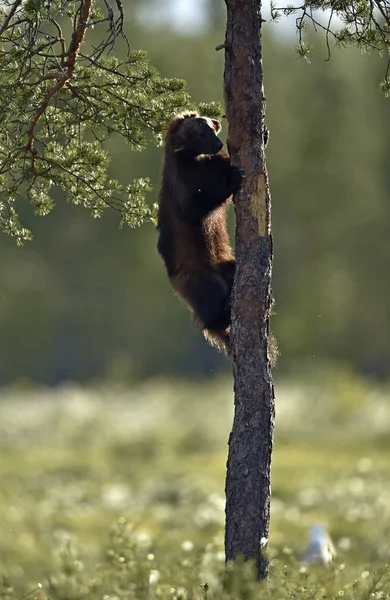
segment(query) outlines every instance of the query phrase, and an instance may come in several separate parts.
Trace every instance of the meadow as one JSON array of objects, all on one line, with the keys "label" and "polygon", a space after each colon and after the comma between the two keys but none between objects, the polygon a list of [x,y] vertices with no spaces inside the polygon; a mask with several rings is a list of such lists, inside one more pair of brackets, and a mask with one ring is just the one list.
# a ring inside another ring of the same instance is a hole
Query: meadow
[{"label": "meadow", "polygon": [[[390,598],[389,536],[390,528],[390,489],[389,388],[360,379],[345,370],[323,370],[314,376],[306,372],[304,385],[288,379],[276,383],[277,420],[272,473],[272,518],[269,544],[270,578],[268,585],[253,583],[250,564],[223,569],[224,484],[227,444],[232,418],[233,400],[229,378],[202,383],[157,379],[132,386],[108,384],[85,387],[68,385],[55,389],[18,387],[3,389],[0,394],[0,598],[6,600],[29,598],[60,600],[222,599],[283,598]],[[308,542],[309,528],[318,521],[327,525],[338,554],[330,567],[303,566],[298,559]]]}]

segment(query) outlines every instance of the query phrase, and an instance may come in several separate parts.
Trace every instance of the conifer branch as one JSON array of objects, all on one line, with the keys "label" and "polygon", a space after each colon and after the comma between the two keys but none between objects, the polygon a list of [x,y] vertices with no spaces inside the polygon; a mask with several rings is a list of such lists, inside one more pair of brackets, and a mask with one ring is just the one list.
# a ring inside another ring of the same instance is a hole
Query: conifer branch
[{"label": "conifer branch", "polygon": [[77,56],[84,38],[91,9],[92,0],[84,0],[79,16],[77,25],[74,30],[67,54],[68,58],[64,65],[67,68],[65,73],[48,73],[41,78],[41,81],[48,79],[58,79],[57,84],[49,89],[40,107],[31,121],[27,133],[28,140],[26,149],[31,155],[31,168],[34,174],[36,173],[35,162],[37,151],[34,147],[34,131],[40,119],[46,110],[51,100],[64,86],[67,80],[71,78],[75,69]]},{"label": "conifer branch", "polygon": [[58,37],[57,41],[59,41],[61,45],[61,51],[62,49],[61,56],[61,67],[63,67],[64,59],[65,55],[66,57],[65,39],[63,38],[62,29],[58,22],[53,18],[51,18],[50,21],[56,28],[58,33]]},{"label": "conifer branch", "polygon": [[8,26],[16,11],[22,2],[22,0],[16,0],[13,5],[10,11],[6,17],[4,22],[2,26],[0,28],[0,37],[8,27]]}]

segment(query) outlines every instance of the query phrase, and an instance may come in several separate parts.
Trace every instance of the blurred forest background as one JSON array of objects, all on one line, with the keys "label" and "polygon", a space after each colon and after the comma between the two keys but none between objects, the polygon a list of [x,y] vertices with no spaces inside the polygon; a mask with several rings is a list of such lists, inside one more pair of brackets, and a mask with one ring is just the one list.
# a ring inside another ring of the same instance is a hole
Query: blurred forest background
[{"label": "blurred forest background", "polygon": [[[387,379],[390,360],[390,279],[389,275],[390,253],[390,103],[378,91],[378,83],[383,76],[385,61],[351,50],[333,50],[330,62],[325,61],[327,54],[324,36],[314,35],[315,58],[311,64],[300,61],[294,51],[295,33],[284,23],[264,25],[264,59],[267,105],[267,123],[271,133],[267,154],[273,202],[275,316],[272,323],[282,351],[277,374],[301,377],[310,370],[333,363],[378,379]],[[27,381],[54,384],[66,381],[133,380],[159,374],[206,377],[230,370],[229,362],[206,345],[201,334],[193,327],[187,309],[174,298],[156,248],[157,234],[152,224],[138,230],[118,229],[118,215],[109,211],[102,220],[93,220],[83,209],[68,205],[63,197],[58,196],[56,209],[46,218],[33,217],[28,206],[20,206],[23,223],[34,231],[34,241],[21,248],[5,236],[0,237],[1,269],[0,316],[0,384]],[[164,76],[185,78],[194,102],[222,100],[223,53],[213,49],[224,40],[224,4],[210,0],[200,3],[193,18],[179,2],[170,13],[163,2],[148,0],[126,0],[127,32],[132,49],[146,49],[153,63]],[[149,202],[156,201],[163,150],[151,146],[141,154],[131,152],[119,139],[112,139],[109,145],[112,177],[131,183],[134,177],[151,176],[154,189]],[[234,209],[230,214],[233,233]]]}]

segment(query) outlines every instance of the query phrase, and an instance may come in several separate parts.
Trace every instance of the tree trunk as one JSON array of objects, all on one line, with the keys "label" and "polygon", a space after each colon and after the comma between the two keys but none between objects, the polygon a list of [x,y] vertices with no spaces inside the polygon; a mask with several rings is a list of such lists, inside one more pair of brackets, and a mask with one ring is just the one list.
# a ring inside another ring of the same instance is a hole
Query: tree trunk
[{"label": "tree trunk", "polygon": [[229,441],[226,487],[226,530],[225,539],[226,561],[233,560],[241,554],[245,560],[255,559],[259,578],[267,577],[269,560],[261,549],[268,541],[270,510],[270,472],[274,422],[274,394],[269,353],[269,320],[272,302],[271,279],[272,267],[271,204],[264,152],[264,121],[265,107],[260,30],[261,20],[261,0],[225,0],[227,7],[227,23],[225,45],[225,71],[224,75],[226,114],[229,123],[228,148],[233,162],[245,171],[244,185],[234,198],[236,217],[236,257],[237,265],[232,304],[232,326],[231,345],[233,360],[235,399],[235,412],[233,426]]}]

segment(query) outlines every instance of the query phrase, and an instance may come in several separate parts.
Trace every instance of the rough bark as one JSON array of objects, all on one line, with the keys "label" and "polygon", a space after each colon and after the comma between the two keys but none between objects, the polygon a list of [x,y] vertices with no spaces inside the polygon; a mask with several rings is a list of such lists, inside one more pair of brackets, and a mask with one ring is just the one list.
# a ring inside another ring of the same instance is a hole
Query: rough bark
[{"label": "rough bark", "polygon": [[238,555],[255,560],[260,579],[266,577],[268,572],[268,560],[261,547],[268,541],[270,510],[270,474],[274,419],[274,394],[269,354],[269,319],[272,301],[271,279],[272,269],[271,202],[265,161],[263,131],[265,110],[260,29],[261,25],[261,0],[225,0],[227,8],[227,23],[225,43],[225,71],[224,75],[226,114],[229,123],[228,148],[233,162],[246,172],[242,190],[234,198],[236,217],[236,256],[237,266],[232,305],[232,348],[235,397],[235,412],[233,426],[229,441],[226,487],[226,528],[225,541],[226,561],[234,560]]}]

